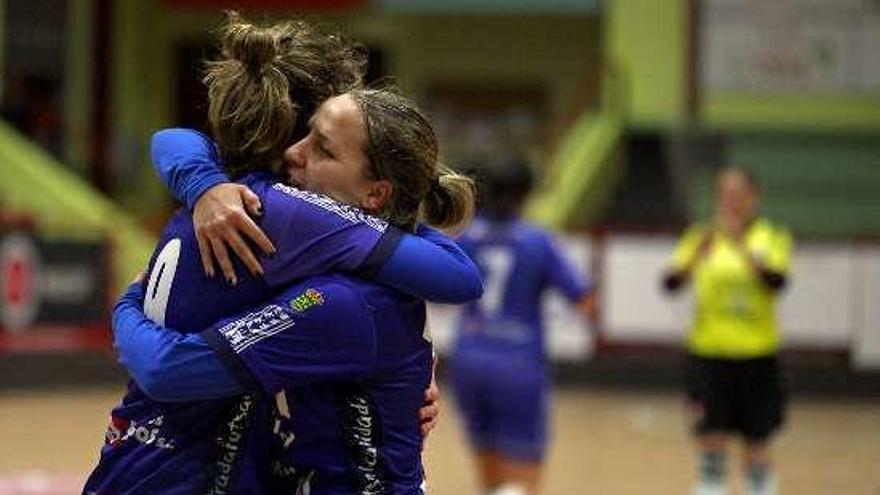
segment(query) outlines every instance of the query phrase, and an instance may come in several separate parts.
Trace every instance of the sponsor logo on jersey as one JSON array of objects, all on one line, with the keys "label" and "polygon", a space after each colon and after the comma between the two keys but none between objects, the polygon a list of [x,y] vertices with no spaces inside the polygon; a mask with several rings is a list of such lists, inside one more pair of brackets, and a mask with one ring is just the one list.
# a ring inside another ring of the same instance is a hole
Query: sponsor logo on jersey
[{"label": "sponsor logo on jersey", "polygon": [[290,421],[291,417],[291,405],[287,398],[285,390],[281,390],[275,395],[276,403],[276,408],[274,412],[276,417],[273,431],[278,438],[285,449],[289,447],[295,439],[295,435]]},{"label": "sponsor logo on jersey", "polygon": [[209,495],[223,495],[231,493],[231,489],[235,486],[235,480],[238,473],[238,462],[246,442],[246,434],[253,416],[252,412],[254,403],[253,397],[245,394],[232,410],[229,419],[224,426],[223,431],[218,439],[219,453],[215,468],[213,485]]},{"label": "sponsor logo on jersey", "polygon": [[283,307],[276,305],[270,305],[257,312],[252,313],[231,322],[222,327],[219,331],[229,343],[235,353],[239,353],[257,342],[295,326],[291,316]]},{"label": "sponsor logo on jersey", "polygon": [[272,473],[276,482],[281,484],[284,493],[290,493],[293,495],[309,495],[311,492],[311,482],[316,472],[315,470],[299,471],[282,460],[275,460],[272,465]]},{"label": "sponsor logo on jersey", "polygon": [[295,311],[301,313],[313,307],[321,305],[324,303],[324,296],[320,291],[310,288],[303,293],[292,299],[289,302],[290,307]]},{"label": "sponsor logo on jersey", "polygon": [[117,447],[121,443],[123,436],[127,431],[131,421],[121,418],[111,416],[110,421],[105,436],[106,443],[113,447]]},{"label": "sponsor logo on jersey", "polygon": [[274,189],[298,198],[322,208],[335,214],[353,223],[362,223],[380,232],[384,232],[388,228],[388,223],[383,220],[368,215],[359,209],[350,205],[340,203],[329,197],[324,195],[291,187],[280,183],[275,183],[272,187]]},{"label": "sponsor logo on jersey", "polygon": [[158,416],[145,422],[130,421],[122,418],[112,417],[106,433],[106,442],[112,447],[118,447],[127,440],[132,439],[146,446],[152,446],[157,448],[170,450],[174,449],[174,440],[165,437],[161,435],[161,428],[164,422],[164,416]]},{"label": "sponsor logo on jersey", "polygon": [[355,464],[355,472],[359,488],[358,495],[380,495],[385,493],[385,484],[382,465],[378,447],[378,439],[381,434],[373,407],[365,391],[357,387],[340,388],[341,400],[342,425],[346,442]]}]

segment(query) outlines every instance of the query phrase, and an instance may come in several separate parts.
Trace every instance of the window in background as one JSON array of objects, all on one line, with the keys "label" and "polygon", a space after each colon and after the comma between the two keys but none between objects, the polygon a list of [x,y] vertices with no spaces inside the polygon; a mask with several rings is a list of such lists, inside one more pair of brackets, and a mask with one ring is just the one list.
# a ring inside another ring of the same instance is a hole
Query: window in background
[{"label": "window in background", "polygon": [[56,156],[60,155],[63,136],[62,119],[62,85],[65,78],[65,44],[67,29],[67,3],[54,0],[5,0],[4,5],[2,51],[3,56],[2,101],[0,116]]}]

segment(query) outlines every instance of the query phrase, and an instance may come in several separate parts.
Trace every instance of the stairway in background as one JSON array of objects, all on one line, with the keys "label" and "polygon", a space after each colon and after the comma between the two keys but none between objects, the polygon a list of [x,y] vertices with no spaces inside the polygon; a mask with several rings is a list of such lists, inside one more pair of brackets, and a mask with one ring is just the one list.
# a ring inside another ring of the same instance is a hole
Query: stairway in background
[{"label": "stairway in background", "polygon": [[155,243],[155,239],[117,205],[81,178],[6,123],[0,123],[0,207],[26,212],[33,217],[39,236],[67,239],[94,239],[107,238],[112,241],[116,292],[125,286],[137,272],[144,268]]},{"label": "stairway in background", "polygon": [[569,227],[584,227],[597,219],[613,194],[618,177],[619,168],[616,158],[623,127],[621,120],[610,112],[588,113],[581,116],[561,143],[552,161],[550,175],[527,206],[527,216],[538,223],[554,229]]}]

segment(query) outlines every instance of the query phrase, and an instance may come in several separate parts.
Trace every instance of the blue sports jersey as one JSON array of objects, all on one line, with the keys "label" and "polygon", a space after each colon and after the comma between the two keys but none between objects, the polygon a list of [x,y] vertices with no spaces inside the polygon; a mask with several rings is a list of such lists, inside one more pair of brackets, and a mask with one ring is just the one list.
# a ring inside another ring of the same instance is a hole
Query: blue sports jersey
[{"label": "blue sports jersey", "polygon": [[[371,267],[379,270],[374,277],[381,283],[429,301],[457,304],[476,299],[482,294],[482,282],[477,269],[466,255],[454,244],[437,231],[425,226],[419,226],[416,236],[405,235],[383,265]],[[160,131],[153,136],[151,148],[153,161],[158,174],[174,195],[192,209],[198,198],[210,188],[229,179],[221,170],[216,146],[208,137],[198,131],[177,128]],[[394,247],[393,242],[385,243],[386,249]],[[271,239],[275,241],[274,233],[267,231]],[[354,216],[359,211],[348,208]],[[336,204],[327,199],[326,204]]]},{"label": "blue sports jersey", "polygon": [[[213,493],[310,493],[316,495],[350,495],[361,494],[418,495],[422,494],[421,436],[417,414],[431,376],[432,351],[424,332],[425,314],[423,302],[377,285],[333,275],[313,278],[291,286],[269,302],[238,317],[224,319],[199,335],[188,335],[156,325],[140,311],[142,288],[136,284],[120,301],[114,313],[116,337],[122,357],[127,360],[134,346],[144,346],[161,353],[182,346],[193,352],[213,348],[231,372],[267,398],[256,402],[248,396],[234,406],[230,420],[222,426],[214,463],[204,462]],[[179,379],[184,367],[172,365],[168,379]],[[138,377],[143,369],[136,364],[133,373]],[[209,437],[201,443],[214,444]]]},{"label": "blue sports jersey", "polygon": [[475,352],[524,357],[543,362],[544,342],[541,302],[542,295],[547,289],[555,288],[572,301],[577,301],[588,293],[589,287],[585,279],[562,256],[549,234],[535,226],[519,220],[503,223],[492,223],[479,217],[459,240],[459,244],[479,265],[484,275],[485,291],[482,298],[465,306],[460,321],[454,352]]},{"label": "blue sports jersey", "polygon": [[472,446],[479,451],[491,451],[522,462],[540,462],[546,449],[549,382],[544,367],[544,330],[540,300],[547,289],[555,288],[572,301],[578,301],[588,293],[589,287],[583,277],[568,263],[545,231],[521,221],[498,223],[478,219],[460,240],[460,244],[480,265],[487,282],[483,300],[467,305],[462,313],[450,368],[458,406]]},{"label": "blue sports jersey", "polygon": [[275,398],[277,444],[281,447],[285,469],[274,468],[277,493],[294,493],[295,486],[308,482],[311,495],[350,495],[359,494],[418,495],[422,494],[421,436],[418,417],[431,376],[432,356],[431,343],[424,337],[425,309],[421,301],[380,286],[339,276],[321,276],[296,285],[261,310],[201,333],[234,372],[243,373],[242,380],[254,380],[266,396]]},{"label": "blue sports jersey", "polygon": [[[263,277],[243,276],[235,287],[221,280],[209,279],[204,275],[191,218],[186,211],[177,211],[165,229],[149,265],[144,310],[157,323],[177,328],[203,328],[229,314],[231,308],[243,308],[265,300],[277,290],[293,280],[329,271],[374,273],[394,249],[402,233],[382,220],[365,215],[359,210],[336,202],[325,196],[274,183],[264,174],[253,174],[240,181],[251,188],[261,199],[265,213],[256,222],[271,238],[276,247],[276,255],[261,258],[265,273]],[[239,264],[236,269],[241,273],[244,267]]]},{"label": "blue sports jersey", "polygon": [[[255,173],[243,181],[261,197],[265,213],[259,224],[275,239],[277,253],[264,261],[266,274],[264,278],[243,277],[235,288],[219,278],[209,279],[203,273],[190,216],[181,210],[171,219],[150,262],[145,283],[144,311],[155,322],[190,331],[201,330],[225,316],[268,299],[283,284],[295,279],[329,270],[357,271],[385,261],[380,257],[368,259],[372,252],[385,257],[393,250],[381,247],[383,243],[395,243],[396,231],[383,222],[321,196],[272,183]],[[86,484],[86,493],[198,493],[208,480],[205,472],[190,473],[189,464],[197,472],[218,453],[210,441],[206,446],[204,439],[212,439],[218,427],[236,417],[241,401],[204,401],[193,403],[161,403],[151,399],[132,382],[123,401],[111,414],[111,424],[99,464]]]},{"label": "blue sports jersey", "polygon": [[[273,183],[265,174],[254,174],[243,179],[261,198],[265,212],[259,223],[274,242],[279,253],[262,261],[267,274],[262,278],[243,277],[235,288],[218,278],[209,279],[203,274],[191,220],[185,212],[178,212],[167,226],[150,263],[146,278],[144,311],[155,321],[188,331],[197,331],[222,318],[268,298],[281,286],[297,278],[333,270],[352,272],[382,278],[389,256],[403,266],[425,260],[425,249],[452,263],[431,289],[442,293],[452,280],[461,283],[444,297],[472,297],[481,291],[479,276],[470,274],[467,257],[430,229],[419,233],[432,242],[406,234],[405,239],[416,239],[405,248],[406,240],[398,245],[399,232],[383,222],[322,196]],[[266,413],[250,395],[236,399],[187,402],[163,402],[150,397],[132,381],[122,403],[113,410],[99,464],[88,479],[83,492],[99,494],[200,494],[219,480],[223,486],[216,492],[245,493],[265,493],[253,470],[246,467],[249,460],[229,453],[241,451],[245,432]],[[225,397],[244,390],[234,378],[209,372],[217,368],[204,367],[194,358],[190,381],[180,383],[181,388],[194,387],[193,393],[200,398]],[[405,287],[421,289],[436,280],[425,280],[426,273],[413,270],[397,270],[394,280]],[[461,285],[470,286],[462,292]]]}]

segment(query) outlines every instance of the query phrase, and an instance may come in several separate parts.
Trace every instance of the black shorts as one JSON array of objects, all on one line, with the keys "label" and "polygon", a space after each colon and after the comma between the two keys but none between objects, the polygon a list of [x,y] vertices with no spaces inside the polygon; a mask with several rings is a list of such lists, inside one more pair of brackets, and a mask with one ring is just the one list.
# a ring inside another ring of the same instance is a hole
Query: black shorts
[{"label": "black shorts", "polygon": [[785,412],[785,397],[776,356],[738,360],[704,358],[691,355],[687,375],[687,387],[688,395],[695,413],[694,430],[697,434],[716,432],[739,432],[747,441],[756,442],[765,440],[783,424]]}]

